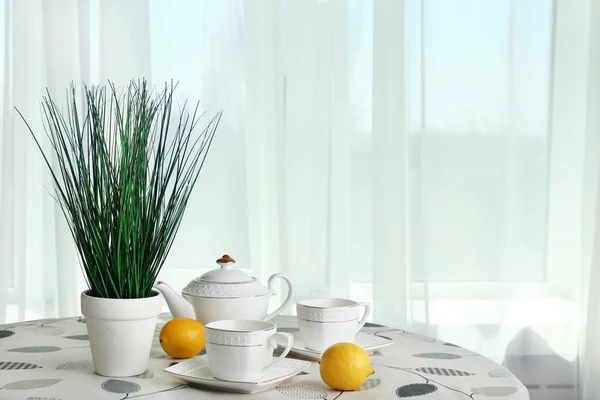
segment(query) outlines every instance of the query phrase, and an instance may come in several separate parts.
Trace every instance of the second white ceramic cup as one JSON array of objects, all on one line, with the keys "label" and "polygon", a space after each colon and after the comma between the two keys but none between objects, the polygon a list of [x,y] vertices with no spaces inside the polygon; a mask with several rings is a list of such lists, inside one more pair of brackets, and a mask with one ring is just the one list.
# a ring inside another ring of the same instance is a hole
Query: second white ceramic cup
[{"label": "second white ceramic cup", "polygon": [[[364,325],[371,312],[371,303],[357,302],[352,300],[335,298],[327,298],[325,299],[312,299],[301,301],[296,304],[299,331],[307,349],[315,351],[322,352],[335,343],[344,342],[354,342],[357,333]],[[364,307],[362,318],[360,314]]]},{"label": "second white ceramic cup", "polygon": [[[214,377],[221,380],[240,382],[246,382],[258,380],[265,375],[274,366],[288,354],[293,344],[293,336],[287,333],[278,332],[275,324],[268,322],[256,320],[222,320],[209,323],[205,326],[205,345],[210,368]],[[285,351],[277,358],[273,358],[273,352],[277,346],[277,336],[284,337],[287,341]]]}]

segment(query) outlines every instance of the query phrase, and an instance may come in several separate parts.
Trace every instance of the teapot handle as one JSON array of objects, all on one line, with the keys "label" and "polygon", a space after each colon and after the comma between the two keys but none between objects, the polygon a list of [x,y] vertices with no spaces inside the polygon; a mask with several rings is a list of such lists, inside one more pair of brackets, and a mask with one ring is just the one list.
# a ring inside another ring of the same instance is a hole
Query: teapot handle
[{"label": "teapot handle", "polygon": [[273,284],[273,280],[278,278],[282,279],[287,283],[288,289],[288,293],[287,297],[281,306],[271,313],[267,315],[264,319],[264,321],[268,321],[274,317],[280,314],[291,302],[293,298],[294,293],[293,286],[289,278],[282,274],[276,273],[271,276],[268,280],[268,288],[271,293],[276,293],[272,288]]}]

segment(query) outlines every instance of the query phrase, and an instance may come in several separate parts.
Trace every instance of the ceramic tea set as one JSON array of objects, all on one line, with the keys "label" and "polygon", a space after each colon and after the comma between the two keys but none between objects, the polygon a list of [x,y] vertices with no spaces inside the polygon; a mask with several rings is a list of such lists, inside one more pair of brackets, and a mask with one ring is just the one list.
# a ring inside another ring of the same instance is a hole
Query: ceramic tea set
[{"label": "ceramic tea set", "polygon": [[[296,303],[300,341],[289,333],[277,332],[277,326],[268,321],[282,312],[291,303],[294,292],[292,282],[285,276],[278,273],[268,277],[268,288],[257,279],[234,267],[235,260],[227,254],[217,260],[220,267],[192,280],[182,291],[181,296],[166,283],[159,281],[153,286],[162,293],[173,316],[197,319],[204,325],[207,361],[213,376],[218,380],[232,382],[256,382],[278,366],[287,365],[281,360],[298,361],[285,358],[290,351],[317,360],[330,345],[340,342],[354,342],[371,352],[390,343],[377,342],[380,338],[370,335],[366,343],[359,331],[364,325],[371,312],[371,304],[344,299],[310,299]],[[273,283],[276,279],[283,279],[288,285],[288,294],[282,305],[271,313],[267,314]],[[284,349],[279,357],[273,357],[273,352],[278,346]],[[362,318],[361,311],[364,307]]]}]

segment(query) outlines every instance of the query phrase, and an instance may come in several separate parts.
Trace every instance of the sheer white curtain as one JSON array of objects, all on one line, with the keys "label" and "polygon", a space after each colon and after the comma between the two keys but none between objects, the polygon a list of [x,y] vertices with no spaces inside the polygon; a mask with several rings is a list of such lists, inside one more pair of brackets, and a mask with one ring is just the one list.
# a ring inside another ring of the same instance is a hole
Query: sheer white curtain
[{"label": "sheer white curtain", "polygon": [[530,387],[532,399],[594,399],[599,374],[595,342],[600,330],[598,287],[597,189],[599,185],[600,106],[599,1],[535,0],[204,0],[200,1],[132,0],[6,0],[2,9],[1,73],[0,205],[0,322],[79,314],[78,295],[85,285],[61,213],[48,193],[50,182],[38,151],[13,107],[17,107],[39,133],[41,125],[39,102],[45,88],[60,96],[71,81],[93,83],[145,77],[158,86],[173,79],[179,82],[179,96],[199,102],[210,114],[223,109],[222,123],[161,278],[178,288],[210,268],[222,253],[232,254],[241,266],[265,281],[274,272],[286,272],[295,283],[298,298],[321,296],[349,297],[374,302],[373,321],[431,335],[472,349],[506,365]]}]

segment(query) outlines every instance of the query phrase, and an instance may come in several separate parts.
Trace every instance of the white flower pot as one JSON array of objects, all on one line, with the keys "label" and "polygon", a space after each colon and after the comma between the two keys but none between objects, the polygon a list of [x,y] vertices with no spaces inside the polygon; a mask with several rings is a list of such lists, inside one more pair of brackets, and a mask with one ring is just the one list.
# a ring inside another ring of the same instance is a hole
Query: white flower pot
[{"label": "white flower pot", "polygon": [[154,289],[152,297],[137,299],[108,299],[89,296],[89,290],[81,293],[81,310],[86,319],[89,339],[95,371],[99,375],[110,377],[125,377],[141,374],[146,370],[156,325],[157,318],[162,309],[162,299]]}]

